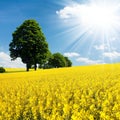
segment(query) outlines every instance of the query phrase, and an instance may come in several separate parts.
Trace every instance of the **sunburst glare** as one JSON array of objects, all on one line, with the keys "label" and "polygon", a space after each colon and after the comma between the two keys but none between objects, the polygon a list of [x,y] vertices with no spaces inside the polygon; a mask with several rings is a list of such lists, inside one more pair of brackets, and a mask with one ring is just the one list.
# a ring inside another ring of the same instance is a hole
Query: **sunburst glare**
[{"label": "sunburst glare", "polygon": [[[82,51],[81,54],[89,56],[95,58],[95,55],[98,57],[98,60],[102,55],[103,61],[104,64],[104,59],[107,59],[106,53],[109,55],[109,61],[110,59],[112,63],[113,56],[110,56],[112,53],[112,51],[115,52],[119,53],[120,50],[118,50],[115,45],[114,47],[116,40],[118,45],[118,40],[120,37],[119,33],[120,29],[120,1],[118,0],[88,0],[90,1],[82,2],[73,2],[72,0],[72,3],[65,6],[61,9],[57,11],[56,12],[60,19],[62,19],[64,26],[67,26],[69,30],[72,33],[69,33],[69,37],[71,34],[71,38],[69,39],[68,48],[69,51],[74,49],[74,51]],[[94,47],[95,45],[100,46],[107,46],[107,48],[99,49],[99,51],[101,50],[101,52],[100,52]],[[102,54],[100,56],[96,55],[98,53]],[[62,32],[62,33],[66,34],[66,31]],[[114,51],[116,49],[119,51]]]},{"label": "sunburst glare", "polygon": [[[119,19],[119,17],[117,15],[117,11],[116,7],[111,5],[112,6],[103,5],[105,4],[101,5],[96,5],[94,4],[92,5],[93,4],[84,6],[84,8],[82,9],[80,19],[82,19],[82,21],[86,26],[90,26],[96,28],[96,29],[109,30],[111,28],[115,27]],[[79,9],[78,10],[79,12]],[[79,19],[79,16],[78,17]]]}]

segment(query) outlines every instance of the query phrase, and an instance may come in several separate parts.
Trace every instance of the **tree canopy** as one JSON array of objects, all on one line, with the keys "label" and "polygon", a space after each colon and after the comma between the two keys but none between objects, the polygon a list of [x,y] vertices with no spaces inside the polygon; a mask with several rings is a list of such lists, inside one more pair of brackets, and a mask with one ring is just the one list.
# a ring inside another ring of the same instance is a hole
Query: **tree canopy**
[{"label": "tree canopy", "polygon": [[41,28],[38,23],[34,20],[30,19],[32,20],[25,20],[22,25],[21,25],[13,32],[12,36],[13,38],[10,44],[9,45],[10,55],[12,59],[13,60],[14,60],[19,57],[23,60],[21,61],[26,64],[27,71],[29,71],[29,69],[31,65],[34,65],[35,71],[37,67],[37,64],[41,64],[46,61],[45,60],[47,57],[47,55],[49,51],[48,44],[44,35]]},{"label": "tree canopy", "polygon": [[48,60],[46,64],[43,65],[46,65],[42,67],[49,68],[55,68],[64,67],[68,67],[72,66],[72,62],[67,58],[69,57],[64,57],[61,53],[57,52],[58,53],[51,54],[51,55]]},{"label": "tree canopy", "polygon": [[66,67],[71,67],[72,66],[72,62],[71,61],[68,57],[64,57],[66,61]]},{"label": "tree canopy", "polygon": [[65,67],[66,63],[66,62],[63,55],[59,53],[54,53],[50,59],[49,58],[49,63],[51,66],[59,68],[60,67]]}]

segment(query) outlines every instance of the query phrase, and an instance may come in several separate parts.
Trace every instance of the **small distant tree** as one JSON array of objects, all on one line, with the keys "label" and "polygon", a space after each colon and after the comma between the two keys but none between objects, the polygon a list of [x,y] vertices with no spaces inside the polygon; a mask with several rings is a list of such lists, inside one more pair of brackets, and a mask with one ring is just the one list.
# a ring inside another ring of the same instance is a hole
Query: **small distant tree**
[{"label": "small distant tree", "polygon": [[72,66],[72,62],[71,61],[68,57],[64,57],[66,61],[66,67],[71,67]]},{"label": "small distant tree", "polygon": [[1,67],[0,68],[0,73],[4,73],[5,72],[5,68]]},{"label": "small distant tree", "polygon": [[66,61],[63,55],[59,53],[54,53],[51,58],[50,58],[48,62],[49,66],[54,67],[54,68],[57,67],[57,68],[61,67],[65,67],[66,65]]},{"label": "small distant tree", "polygon": [[39,64],[43,63],[47,56],[48,50],[49,52],[48,46],[48,42],[47,44],[46,39],[43,33],[41,28],[38,23],[34,20],[25,20],[22,25],[17,28],[12,35],[13,37],[12,42],[9,44],[10,56],[12,59],[13,60],[14,60],[18,57],[19,57],[23,60],[21,61],[26,64],[26,70],[29,71],[29,69],[33,64],[34,66],[35,71],[37,67],[37,64]]},{"label": "small distant tree", "polygon": [[68,57],[64,57],[61,53],[56,53],[52,54],[51,52],[48,52],[48,56],[46,60],[47,61],[43,63],[45,64],[41,64],[40,63],[39,68],[45,68],[43,69],[52,68],[66,67],[71,67],[72,65],[71,59],[70,61]]}]

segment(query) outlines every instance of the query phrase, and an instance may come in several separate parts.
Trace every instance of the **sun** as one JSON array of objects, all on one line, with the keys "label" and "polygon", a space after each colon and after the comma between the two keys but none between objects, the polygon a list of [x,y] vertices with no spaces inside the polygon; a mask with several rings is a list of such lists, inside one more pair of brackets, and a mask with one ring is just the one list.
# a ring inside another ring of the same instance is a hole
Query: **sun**
[{"label": "sun", "polygon": [[66,5],[61,9],[57,11],[56,12],[60,19],[58,20],[62,20],[62,24],[60,24],[60,28],[63,24],[64,29],[62,33],[63,34],[68,35],[70,36],[69,43],[70,44],[68,48],[69,49],[81,50],[82,46],[87,42],[91,42],[90,47],[88,51],[93,50],[92,46],[95,44],[100,44],[109,46],[107,50],[109,51],[111,50],[112,52],[112,46],[119,42],[120,34],[120,0],[87,0],[85,1],[77,0],[77,2],[74,1]]},{"label": "sun", "polygon": [[71,20],[70,21],[69,25],[73,24],[77,24],[77,26],[83,26],[83,28],[87,28],[95,30],[108,31],[108,32],[113,29],[116,29],[116,27],[120,27],[120,2],[117,0],[116,1],[112,0],[89,0],[89,2],[83,3],[71,3],[71,4],[56,12],[60,17],[61,18],[67,21]]},{"label": "sun", "polygon": [[[63,51],[73,51],[79,53],[82,60],[92,62],[85,58],[90,58],[96,60],[96,62],[101,63],[115,62],[119,60],[118,59],[117,57],[115,58],[114,56],[119,56],[120,48],[119,46],[120,42],[120,0],[70,0],[72,1],[66,4],[66,2],[64,6],[64,7],[60,9],[56,12],[60,21],[60,29],[63,28],[62,32],[58,34],[65,37],[67,48]],[[82,56],[86,56],[84,57],[82,59]]]},{"label": "sun", "polygon": [[82,22],[84,25],[98,29],[107,30],[111,29],[111,28],[116,26],[118,20],[117,11],[117,7],[111,4],[112,5],[102,4],[99,5],[95,4],[92,4],[84,6],[84,9],[82,9],[82,13],[79,9],[78,11],[80,11],[80,18]]}]

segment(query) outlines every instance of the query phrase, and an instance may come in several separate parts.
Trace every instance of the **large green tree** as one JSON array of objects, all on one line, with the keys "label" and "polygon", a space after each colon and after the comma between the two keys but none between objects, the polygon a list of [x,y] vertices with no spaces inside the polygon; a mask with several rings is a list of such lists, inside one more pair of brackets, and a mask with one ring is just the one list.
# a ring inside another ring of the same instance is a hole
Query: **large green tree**
[{"label": "large green tree", "polygon": [[12,59],[13,60],[14,60],[19,57],[23,60],[21,61],[26,64],[27,71],[29,71],[29,67],[30,69],[31,65],[34,65],[35,71],[37,67],[37,64],[42,64],[45,60],[47,56],[49,50],[48,48],[48,44],[44,35],[41,28],[38,23],[34,20],[30,19],[31,20],[25,20],[22,25],[21,25],[15,30],[13,34],[12,33],[13,38],[10,44],[9,45],[10,55]]}]

